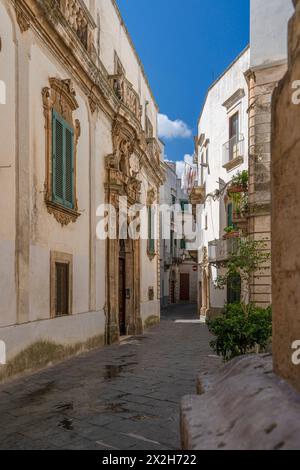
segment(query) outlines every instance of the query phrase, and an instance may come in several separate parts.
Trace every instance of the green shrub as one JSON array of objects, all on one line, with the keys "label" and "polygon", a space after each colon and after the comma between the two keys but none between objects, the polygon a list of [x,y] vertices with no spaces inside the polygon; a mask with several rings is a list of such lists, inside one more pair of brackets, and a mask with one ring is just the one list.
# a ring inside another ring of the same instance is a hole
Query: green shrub
[{"label": "green shrub", "polygon": [[263,309],[252,305],[248,309],[249,314],[245,314],[245,310],[241,304],[229,304],[225,309],[223,316],[207,322],[209,330],[216,338],[210,344],[213,350],[226,361],[230,360],[238,356],[253,352],[256,346],[263,350],[268,346],[272,333],[272,314],[271,307],[267,309]]}]

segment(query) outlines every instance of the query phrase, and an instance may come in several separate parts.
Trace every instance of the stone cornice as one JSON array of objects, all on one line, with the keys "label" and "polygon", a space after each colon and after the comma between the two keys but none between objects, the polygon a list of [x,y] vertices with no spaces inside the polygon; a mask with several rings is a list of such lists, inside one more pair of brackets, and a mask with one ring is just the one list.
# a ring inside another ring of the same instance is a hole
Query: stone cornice
[{"label": "stone cornice", "polygon": [[226,108],[228,110],[238,103],[238,101],[245,97],[245,90],[242,88],[240,88],[223,103],[222,106]]}]

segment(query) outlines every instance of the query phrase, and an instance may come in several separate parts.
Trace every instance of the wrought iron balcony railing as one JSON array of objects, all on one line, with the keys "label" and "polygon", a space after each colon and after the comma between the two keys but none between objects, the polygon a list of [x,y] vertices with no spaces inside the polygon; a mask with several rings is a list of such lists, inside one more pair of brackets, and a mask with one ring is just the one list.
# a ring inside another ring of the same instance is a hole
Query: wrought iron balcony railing
[{"label": "wrought iron balcony railing", "polygon": [[245,140],[243,134],[238,134],[230,139],[228,142],[223,145],[223,166],[225,166],[239,159],[243,159],[244,155],[244,144]]}]

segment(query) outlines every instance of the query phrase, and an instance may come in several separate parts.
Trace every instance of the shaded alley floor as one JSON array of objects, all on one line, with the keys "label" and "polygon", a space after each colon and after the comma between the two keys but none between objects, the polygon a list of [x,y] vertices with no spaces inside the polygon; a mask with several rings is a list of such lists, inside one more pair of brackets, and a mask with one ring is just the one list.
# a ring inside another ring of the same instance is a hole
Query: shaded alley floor
[{"label": "shaded alley floor", "polygon": [[108,450],[112,449],[127,450],[180,450],[179,413],[180,399],[185,395],[195,393],[197,374],[219,366],[220,361],[214,357],[209,347],[210,336],[205,325],[175,323],[176,319],[195,319],[195,305],[180,305],[174,307],[170,307],[163,312],[161,324],[148,331],[142,336],[129,338],[120,344],[107,347],[78,356],[57,365],[36,373],[0,386],[0,449],[83,449]]}]

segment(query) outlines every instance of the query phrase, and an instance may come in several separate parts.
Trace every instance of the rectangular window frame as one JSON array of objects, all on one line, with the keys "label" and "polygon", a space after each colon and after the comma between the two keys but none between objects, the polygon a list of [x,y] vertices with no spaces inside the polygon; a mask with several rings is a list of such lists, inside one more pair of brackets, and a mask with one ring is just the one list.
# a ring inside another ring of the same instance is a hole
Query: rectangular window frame
[{"label": "rectangular window frame", "polygon": [[[52,109],[52,198],[53,202],[62,206],[68,209],[74,210],[75,206],[75,179],[74,156],[74,130],[64,118],[54,109]],[[63,181],[63,197],[58,196],[56,190],[56,132],[57,128],[56,125],[56,121],[62,125],[63,131],[63,141],[62,143],[63,147],[62,151],[63,159],[63,173],[62,177]],[[66,186],[67,176],[66,165],[67,167],[66,133],[70,131],[71,137],[71,185],[72,201],[67,200],[67,188]]]},{"label": "rectangular window frame", "polygon": [[[72,305],[73,293],[73,256],[69,254],[53,251],[51,251],[50,256],[50,318],[60,318],[63,316],[68,316],[72,315],[72,311],[73,309]],[[56,306],[57,308],[57,295],[56,282],[57,264],[68,264],[68,313],[65,315],[57,315]]]}]

